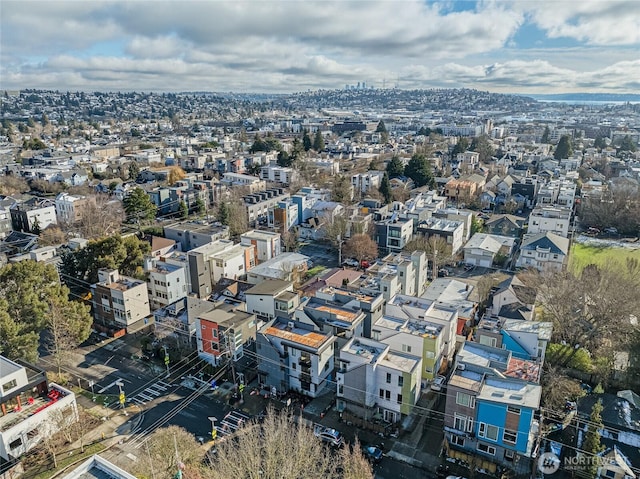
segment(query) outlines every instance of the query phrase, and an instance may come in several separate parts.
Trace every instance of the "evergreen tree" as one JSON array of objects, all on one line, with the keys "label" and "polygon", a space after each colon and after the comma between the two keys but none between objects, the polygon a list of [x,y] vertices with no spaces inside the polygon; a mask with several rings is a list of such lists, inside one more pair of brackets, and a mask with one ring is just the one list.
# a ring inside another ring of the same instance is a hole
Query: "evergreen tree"
[{"label": "evergreen tree", "polygon": [[31,230],[32,233],[39,236],[41,232],[41,229],[39,223],[38,218],[35,218],[32,225]]},{"label": "evergreen tree", "polygon": [[375,131],[381,134],[381,143],[387,143],[389,138],[388,132],[386,128],[386,126],[383,120],[380,120]]},{"label": "evergreen tree", "polygon": [[604,137],[600,135],[598,135],[595,139],[594,143],[594,147],[600,150],[605,149],[607,145]]},{"label": "evergreen tree", "polygon": [[123,205],[127,218],[126,222],[141,225],[142,223],[151,221],[156,217],[157,207],[152,202],[148,194],[141,188],[135,188],[123,199]]},{"label": "evergreen tree", "polygon": [[385,172],[379,187],[379,191],[384,198],[385,204],[389,204],[393,199],[392,188],[389,179],[389,175]]},{"label": "evergreen tree", "polygon": [[486,135],[482,135],[474,138],[469,149],[479,154],[479,162],[485,162],[490,160],[494,153],[494,148],[489,139]]},{"label": "evergreen tree", "polygon": [[568,135],[562,135],[559,141],[554,152],[554,159],[559,160],[568,158],[572,155],[573,151],[571,139]]},{"label": "evergreen tree", "polygon": [[549,142],[550,132],[549,126],[547,125],[544,130],[543,134],[541,138],[541,143],[546,144],[550,143]]},{"label": "evergreen tree", "polygon": [[310,150],[312,146],[312,142],[309,135],[308,131],[305,129],[303,134],[302,141],[303,147],[305,152]]},{"label": "evergreen tree", "polygon": [[250,149],[250,153],[254,153],[262,151],[268,151],[268,146],[266,142],[260,137],[259,133],[255,133],[254,141]]},{"label": "evergreen tree", "polygon": [[620,143],[619,151],[625,151],[634,152],[637,150],[637,146],[633,141],[629,135],[625,135],[625,136]]},{"label": "evergreen tree", "polygon": [[[603,451],[604,447],[601,442],[601,435],[600,430],[602,429],[603,425],[601,414],[603,409],[602,403],[599,399],[593,406],[591,412],[587,429],[582,445],[581,449],[593,456],[597,455]],[[590,476],[595,478],[597,474],[597,466],[595,460],[588,463],[588,472]]]},{"label": "evergreen tree", "polygon": [[313,149],[318,152],[320,152],[324,150],[325,146],[324,139],[322,134],[319,129],[318,131],[317,129],[314,139],[313,145]]},{"label": "evergreen tree", "polygon": [[283,150],[278,153],[277,160],[277,164],[282,167],[289,167],[292,165],[293,161],[292,157],[287,152]]},{"label": "evergreen tree", "polygon": [[454,158],[457,154],[461,153],[464,153],[469,147],[469,140],[465,137],[459,137],[457,143],[452,151],[452,155]]},{"label": "evergreen tree", "polygon": [[218,221],[224,225],[228,225],[229,223],[229,213],[228,208],[226,202],[222,202],[219,206],[218,217]]},{"label": "evergreen tree", "polygon": [[182,219],[186,219],[188,216],[188,207],[185,201],[181,200],[179,204],[179,212],[180,216]]},{"label": "evergreen tree", "polygon": [[405,167],[401,159],[395,154],[391,159],[387,165],[386,171],[391,179],[396,177],[403,176]]},{"label": "evergreen tree", "polygon": [[425,155],[421,154],[414,154],[408,163],[405,168],[405,175],[413,180],[416,186],[419,187],[426,185],[432,186],[434,181],[433,179],[431,166]]},{"label": "evergreen tree", "polygon": [[129,163],[128,168],[128,173],[129,179],[134,180],[136,180],[138,176],[140,173],[140,168],[136,160],[134,160]]}]

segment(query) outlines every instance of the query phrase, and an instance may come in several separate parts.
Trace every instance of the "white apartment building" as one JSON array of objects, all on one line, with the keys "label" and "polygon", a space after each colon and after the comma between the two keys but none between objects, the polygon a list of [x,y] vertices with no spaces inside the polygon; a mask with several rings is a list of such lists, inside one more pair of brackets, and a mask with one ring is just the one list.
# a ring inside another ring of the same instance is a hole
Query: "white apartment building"
[{"label": "white apartment building", "polygon": [[256,260],[256,264],[269,260],[282,253],[281,234],[277,232],[254,230],[243,233],[240,237],[240,243],[243,245],[253,245],[255,248]]},{"label": "white apartment building", "polygon": [[274,162],[262,167],[260,171],[260,178],[266,181],[280,183],[284,185],[290,184],[295,176],[295,169],[288,167],[283,167],[276,165],[278,164]]},{"label": "white apartment building", "polygon": [[352,179],[351,181],[354,191],[358,192],[365,193],[373,189],[378,189],[385,173],[381,171],[367,171],[369,172],[352,175]]},{"label": "white apartment building", "polygon": [[552,233],[548,232],[529,235],[525,235],[520,250],[520,255],[515,266],[525,268],[535,268],[541,271],[560,271],[565,267],[568,256],[570,243],[568,239]]},{"label": "white apartment building", "polygon": [[56,384],[47,382],[46,372],[28,364],[15,362],[0,355],[1,380],[0,385],[0,404],[2,411],[0,418],[0,457],[7,461],[18,458],[35,447],[43,440],[77,421],[78,416],[75,396],[73,392]]},{"label": "white apartment building", "polygon": [[570,208],[549,206],[536,206],[530,214],[529,220],[528,233],[533,234],[551,232],[566,238],[570,232],[572,211]]},{"label": "white apartment building", "polygon": [[86,208],[90,199],[84,196],[74,196],[65,192],[57,194],[55,201],[55,208],[58,222],[63,223],[73,223],[80,220],[84,208]]},{"label": "white apartment building", "polygon": [[152,258],[145,258],[145,270],[148,274],[147,284],[150,307],[154,310],[159,309],[186,297],[188,293],[187,288],[186,271],[184,267]]},{"label": "white apartment building", "polygon": [[421,385],[420,374],[422,361],[419,356],[391,351],[389,345],[370,339],[358,337],[350,339],[341,350],[339,358],[340,364],[336,375],[337,391],[337,405],[340,410],[348,410],[365,419],[372,419],[374,414],[380,415],[385,421],[396,423],[410,413],[420,396]]}]

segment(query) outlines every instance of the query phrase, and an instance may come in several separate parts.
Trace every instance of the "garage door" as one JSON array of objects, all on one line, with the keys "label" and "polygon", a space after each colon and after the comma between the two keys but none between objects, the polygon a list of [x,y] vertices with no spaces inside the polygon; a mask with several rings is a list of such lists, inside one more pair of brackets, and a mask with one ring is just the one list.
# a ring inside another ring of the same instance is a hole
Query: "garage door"
[{"label": "garage door", "polygon": [[482,267],[491,267],[491,260],[489,259],[481,259],[480,262],[479,266]]}]

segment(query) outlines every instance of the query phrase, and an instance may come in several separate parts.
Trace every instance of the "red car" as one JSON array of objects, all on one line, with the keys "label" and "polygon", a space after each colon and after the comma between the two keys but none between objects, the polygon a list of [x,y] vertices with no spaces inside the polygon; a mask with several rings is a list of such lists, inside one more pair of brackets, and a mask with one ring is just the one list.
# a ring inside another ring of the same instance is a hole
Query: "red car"
[{"label": "red car", "polygon": [[371,266],[369,261],[363,260],[361,262],[361,267],[365,269],[370,267]]}]

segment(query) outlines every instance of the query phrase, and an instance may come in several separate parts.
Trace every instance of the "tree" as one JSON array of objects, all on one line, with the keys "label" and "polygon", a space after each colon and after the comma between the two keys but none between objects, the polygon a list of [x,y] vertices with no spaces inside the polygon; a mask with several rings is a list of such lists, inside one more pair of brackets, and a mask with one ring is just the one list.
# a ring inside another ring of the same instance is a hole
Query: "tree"
[{"label": "tree", "polygon": [[390,178],[395,178],[404,175],[405,166],[401,159],[396,155],[392,156],[392,157],[387,165],[386,170]]},{"label": "tree", "polygon": [[179,214],[182,219],[186,219],[188,216],[189,212],[187,204],[182,200],[179,203]]},{"label": "tree", "polygon": [[240,201],[231,201],[223,201],[219,203],[217,216],[219,222],[229,227],[230,234],[232,237],[236,237],[248,231],[249,227],[247,212],[244,204]]},{"label": "tree", "polygon": [[124,212],[126,213],[126,222],[140,225],[146,222],[150,222],[156,217],[157,209],[156,205],[153,204],[148,194],[141,188],[137,187],[130,191],[123,201]]},{"label": "tree", "polygon": [[45,230],[40,233],[38,242],[39,246],[51,246],[64,244],[67,240],[66,235],[58,225],[52,225],[54,224],[48,226]]},{"label": "tree", "polygon": [[329,241],[337,248],[345,240],[347,231],[347,220],[344,214],[338,214],[334,216],[330,214],[324,214],[322,225],[322,230],[324,233],[324,239]]},{"label": "tree", "polygon": [[373,479],[373,473],[369,464],[363,456],[357,442],[353,448],[347,446],[337,453],[333,452],[313,435],[313,430],[285,410],[277,414],[270,408],[263,423],[252,423],[245,427],[251,430],[236,436],[233,441],[225,441],[218,445],[216,457],[205,475],[212,479],[244,478],[251,479],[316,479],[320,477],[339,477],[345,479]]},{"label": "tree", "polygon": [[452,151],[452,157],[456,157],[458,153],[464,153],[469,147],[469,140],[465,137],[459,137],[457,142]]},{"label": "tree", "polygon": [[167,181],[169,185],[173,185],[179,181],[180,181],[186,177],[186,173],[181,167],[177,166],[174,166],[170,168],[168,176],[168,181]]},{"label": "tree", "polygon": [[226,202],[222,201],[219,205],[217,215],[218,221],[224,225],[228,225],[229,223],[229,210]]},{"label": "tree", "polygon": [[30,128],[34,128],[35,126],[35,122],[33,118],[31,117],[30,116],[27,122],[27,126]]},{"label": "tree", "polygon": [[619,151],[624,152],[622,151],[635,152],[637,149],[637,144],[633,141],[629,135],[625,135],[623,139],[621,140],[619,148]]},{"label": "tree", "polygon": [[325,146],[325,144],[323,136],[320,130],[318,129],[315,134],[315,135],[313,143],[313,149],[318,152],[320,152],[324,150]]},{"label": "tree", "polygon": [[144,256],[150,252],[150,244],[133,235],[123,238],[119,234],[107,237],[89,241],[85,247],[79,250],[63,252],[61,256],[60,273],[67,286],[75,292],[87,292],[87,284],[97,283],[98,273],[99,268],[116,269],[122,274],[129,276],[140,276]]},{"label": "tree", "polygon": [[260,137],[259,133],[256,133],[254,137],[254,141],[250,149],[250,153],[255,153],[261,151],[268,151],[268,147],[265,141]]},{"label": "tree", "polygon": [[277,160],[277,164],[282,167],[289,167],[291,166],[293,162],[293,158],[287,152],[283,150],[278,153]]},{"label": "tree", "polygon": [[305,151],[303,143],[297,138],[294,138],[293,142],[292,143],[292,150],[290,154],[291,159],[293,163],[300,159],[304,157]]},{"label": "tree", "polygon": [[432,263],[432,274],[435,279],[437,276],[438,266],[449,262],[452,258],[452,249],[445,239],[437,235],[433,235],[426,237],[421,235],[416,237],[405,245],[404,250],[410,252],[416,251],[416,250],[425,252],[429,261]]},{"label": "tree", "polygon": [[479,162],[486,162],[490,160],[493,155],[495,151],[493,146],[487,135],[481,135],[474,138],[470,146],[470,150],[479,153]]},{"label": "tree", "polygon": [[413,180],[416,186],[419,187],[426,185],[431,186],[434,182],[431,165],[425,155],[417,153],[415,153],[405,167],[405,175]]},{"label": "tree", "polygon": [[206,209],[206,206],[203,200],[199,197],[198,197],[195,202],[195,211],[197,214],[201,214],[205,213]]},{"label": "tree", "polygon": [[49,125],[49,119],[47,115],[43,112],[41,118],[41,123],[43,127]]},{"label": "tree", "polygon": [[380,120],[375,131],[381,134],[381,143],[387,143],[389,138],[389,135],[385,124],[383,120]]},{"label": "tree", "polygon": [[594,147],[600,150],[604,149],[608,146],[604,137],[600,135],[597,135],[594,141]]},{"label": "tree", "polygon": [[350,181],[346,176],[342,175],[337,175],[334,181],[332,187],[331,196],[331,200],[342,204],[350,204],[352,200],[353,196],[353,187]]},{"label": "tree", "polygon": [[18,176],[11,174],[7,174],[0,177],[0,194],[10,196],[15,194],[28,192],[30,188],[27,182],[22,178]]},{"label": "tree", "polygon": [[44,142],[38,138],[31,138],[33,139],[23,141],[23,149],[28,150],[43,150],[47,148],[47,147]]},{"label": "tree", "polygon": [[384,198],[384,204],[388,204],[393,201],[393,194],[388,174],[385,172],[380,184],[379,188],[379,192],[381,193]]},{"label": "tree", "polygon": [[296,252],[300,249],[300,245],[296,231],[286,230],[281,233],[282,240],[282,244],[286,252]]},{"label": "tree", "polygon": [[95,239],[110,235],[120,231],[121,226],[124,220],[124,212],[122,204],[119,200],[108,198],[110,197],[105,194],[91,196],[80,212],[79,220],[73,225],[69,229],[78,233],[82,238],[89,239]]},{"label": "tree", "polygon": [[136,160],[134,160],[129,163],[128,168],[128,178],[135,181],[140,173],[140,169],[139,165]]},{"label": "tree", "polygon": [[312,142],[308,131],[305,129],[303,133],[302,140],[302,144],[305,152],[310,150],[312,146]]},{"label": "tree", "polygon": [[592,225],[598,225],[599,228],[615,227],[620,234],[631,235],[638,235],[640,232],[640,191],[631,187],[610,187],[608,195],[603,198],[585,198],[581,205],[581,209],[580,214],[583,224]]},{"label": "tree", "polygon": [[546,144],[550,143],[549,142],[550,136],[550,130],[548,125],[546,125],[541,138],[541,143]]},{"label": "tree", "polygon": [[60,374],[63,365],[70,351],[76,348],[89,337],[93,320],[90,314],[90,307],[78,301],[68,301],[70,290],[64,286],[60,286],[48,297],[49,311],[46,319],[47,339],[47,345]]},{"label": "tree", "polygon": [[540,306],[540,315],[543,320],[553,322],[553,342],[568,346],[547,360],[561,367],[567,367],[583,347],[592,357],[605,358],[612,358],[615,352],[628,347],[631,336],[630,331],[634,329],[631,319],[640,309],[640,294],[620,294],[621,291],[640,291],[640,261],[630,260],[623,264],[615,263],[602,266],[589,265],[579,273],[565,271],[556,273],[532,274],[526,277],[528,285],[537,289]]},{"label": "tree", "polygon": [[554,152],[554,159],[558,160],[565,159],[569,158],[573,153],[573,149],[571,139],[568,135],[562,135],[558,142],[558,143]]},{"label": "tree", "polygon": [[54,266],[29,260],[12,263],[0,269],[0,349],[4,355],[12,359],[18,358],[33,362],[39,357],[37,350],[40,331],[44,328],[45,323],[49,310],[49,298],[54,295],[59,283],[58,275]]},{"label": "tree", "polygon": [[[155,430],[143,447],[142,453],[138,455],[138,460],[134,464],[132,471],[137,477],[149,477],[152,470],[154,476],[166,478],[174,477],[179,468],[184,467],[187,472],[190,468],[195,470],[202,461],[204,455],[200,446],[193,435],[183,428],[175,425]],[[192,477],[192,474],[187,474],[187,477]]]},{"label": "tree", "polygon": [[[590,459],[602,452],[605,448],[601,441],[601,431],[603,427],[602,417],[601,415],[603,408],[601,400],[599,400],[593,405],[587,426],[587,430],[582,443],[581,449],[591,456]],[[594,478],[597,477],[597,462],[594,460],[588,462],[588,472],[590,476]]]},{"label": "tree", "polygon": [[363,261],[369,261],[378,257],[378,244],[366,234],[354,234],[345,244],[345,251],[346,255],[357,259],[360,264]]}]

